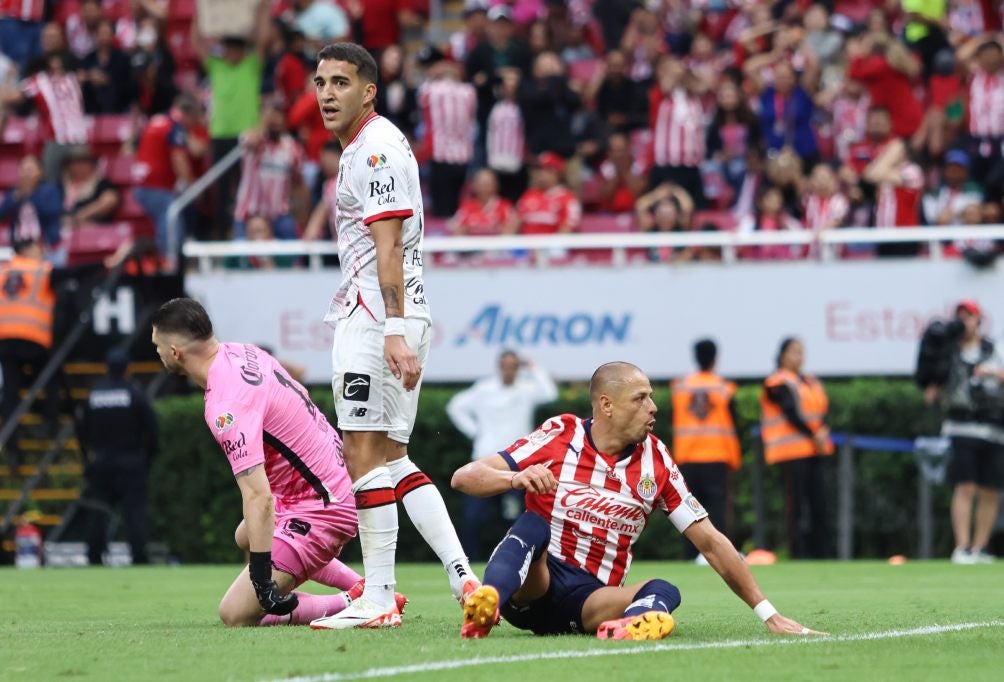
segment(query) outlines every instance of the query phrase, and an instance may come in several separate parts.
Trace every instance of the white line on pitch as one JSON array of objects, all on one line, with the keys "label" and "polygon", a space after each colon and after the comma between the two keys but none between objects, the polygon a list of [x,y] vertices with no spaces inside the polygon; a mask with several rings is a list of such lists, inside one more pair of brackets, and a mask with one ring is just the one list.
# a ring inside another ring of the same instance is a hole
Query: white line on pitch
[{"label": "white line on pitch", "polygon": [[505,664],[588,657],[646,654],[655,652],[718,649],[821,643],[867,641],[946,633],[977,629],[1004,627],[1004,619],[946,625],[933,625],[915,628],[843,635],[820,636],[686,643],[667,643],[644,646],[575,650],[519,655],[497,656],[447,660],[381,668],[373,668],[355,673],[329,673],[317,675],[280,678],[275,682],[339,682],[450,670],[490,664]]}]

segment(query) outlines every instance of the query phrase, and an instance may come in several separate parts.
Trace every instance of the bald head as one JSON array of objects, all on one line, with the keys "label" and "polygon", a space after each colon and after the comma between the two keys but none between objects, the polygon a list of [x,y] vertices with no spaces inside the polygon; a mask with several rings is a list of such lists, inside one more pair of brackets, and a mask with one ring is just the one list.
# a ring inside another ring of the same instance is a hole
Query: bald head
[{"label": "bald head", "polygon": [[601,395],[606,395],[612,397],[619,395],[630,383],[640,375],[644,378],[644,373],[637,367],[632,364],[618,361],[604,364],[596,369],[590,380],[590,398],[594,405]]}]

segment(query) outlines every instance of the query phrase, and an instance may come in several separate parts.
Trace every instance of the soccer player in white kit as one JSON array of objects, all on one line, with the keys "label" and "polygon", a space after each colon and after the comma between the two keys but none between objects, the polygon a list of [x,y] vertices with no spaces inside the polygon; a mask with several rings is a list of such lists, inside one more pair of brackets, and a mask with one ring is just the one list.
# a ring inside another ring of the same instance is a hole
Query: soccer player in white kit
[{"label": "soccer player in white kit", "polygon": [[363,595],[336,616],[314,620],[312,627],[336,629],[397,627],[401,621],[395,602],[394,558],[398,528],[397,501],[401,501],[414,524],[445,566],[454,598],[461,599],[480,585],[471,570],[439,491],[408,457],[406,447],[416,418],[419,390],[431,336],[431,317],[422,279],[423,207],[417,162],[402,131],[374,111],[378,67],[369,53],[356,43],[338,43],[321,49],[314,79],[318,103],[326,129],[336,134],[343,148],[336,190],[337,243],[343,278],[325,320],[335,328],[332,381],[339,428],[343,431],[344,454],[355,493],[366,584]]}]

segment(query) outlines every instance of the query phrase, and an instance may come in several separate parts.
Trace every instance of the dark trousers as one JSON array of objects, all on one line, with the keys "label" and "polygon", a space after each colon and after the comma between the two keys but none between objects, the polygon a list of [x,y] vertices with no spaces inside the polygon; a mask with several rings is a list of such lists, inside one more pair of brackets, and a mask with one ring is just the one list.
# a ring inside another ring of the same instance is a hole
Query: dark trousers
[{"label": "dark trousers", "polygon": [[506,173],[495,171],[497,177],[500,196],[508,200],[515,205],[526,190],[528,185],[528,174],[525,168],[513,173]]},{"label": "dark trousers", "polygon": [[803,559],[822,559],[830,556],[830,536],[824,479],[824,461],[822,457],[816,456],[780,463],[786,492],[786,516],[792,558]]},{"label": "dark trousers", "polygon": [[669,182],[677,185],[684,189],[693,200],[696,211],[706,208],[707,203],[703,187],[703,180],[699,167],[675,166],[655,166],[651,169],[650,178],[650,185],[652,189],[663,183]]},{"label": "dark trousers", "polygon": [[463,521],[461,532],[461,541],[465,552],[471,561],[481,561],[484,557],[483,547],[486,539],[493,542],[498,540],[499,533],[492,533],[495,526],[503,525],[498,521],[504,520],[505,524],[511,524],[524,510],[524,500],[522,491],[511,491],[500,496],[487,498],[464,496]]},{"label": "dark trousers", "polygon": [[[214,214],[214,224],[210,230],[212,238],[228,240],[233,221],[236,195],[241,173],[241,166],[239,162],[231,166],[215,183],[217,193]],[[239,144],[239,138],[215,138],[210,141],[213,164],[215,164]]]},{"label": "dark trousers", "polygon": [[430,165],[430,176],[429,181],[433,216],[445,218],[452,217],[456,212],[459,206],[460,195],[466,179],[467,164],[455,164],[432,161]]},{"label": "dark trousers", "polygon": [[969,146],[972,162],[970,175],[974,178],[979,178],[987,191],[987,201],[998,201],[1004,197],[1004,138],[985,137],[987,138],[970,137]]},{"label": "dark trousers", "polygon": [[[728,466],[724,463],[695,463],[679,465],[679,469],[692,493],[708,512],[709,519],[716,528],[724,534],[728,535],[726,530],[727,520],[728,494]],[[692,560],[698,556],[698,550],[690,541],[684,538],[684,558]]]},{"label": "dark trousers", "polygon": [[[5,422],[15,409],[20,401],[20,392],[24,389],[28,388],[44,367],[49,358],[49,351],[39,344],[21,339],[0,339],[0,364],[3,374],[3,391],[0,400],[0,417]],[[51,426],[55,425],[59,407],[59,397],[53,381],[46,388],[46,393],[43,405],[43,415]],[[25,365],[33,370],[33,376],[29,377],[25,371]]]},{"label": "dark trousers", "polygon": [[[99,461],[88,468],[87,477],[88,484],[84,497],[94,505],[90,508],[87,539],[89,564],[101,565],[103,553],[107,550],[109,520],[114,509],[120,505],[126,532],[126,537],[131,549],[133,564],[148,564],[147,550],[147,466],[143,463],[134,461],[121,464],[103,462]],[[134,458],[144,457],[141,453],[131,453]]]}]

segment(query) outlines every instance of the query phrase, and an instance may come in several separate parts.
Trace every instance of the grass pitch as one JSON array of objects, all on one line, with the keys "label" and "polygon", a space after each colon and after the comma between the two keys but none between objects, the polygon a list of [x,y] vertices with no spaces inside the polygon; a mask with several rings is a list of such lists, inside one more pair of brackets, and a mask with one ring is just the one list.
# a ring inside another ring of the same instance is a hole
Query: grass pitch
[{"label": "grass pitch", "polygon": [[[659,643],[602,642],[586,636],[538,638],[503,624],[482,642],[458,639],[460,608],[450,599],[445,576],[437,565],[399,566],[399,588],[412,599],[402,629],[393,631],[314,632],[305,627],[230,630],[218,623],[215,606],[239,567],[203,567],[16,571],[0,569],[0,680],[271,680],[298,677],[313,682],[380,677],[434,681],[519,679],[529,682],[640,680],[912,680],[1001,680],[1004,668],[1004,562],[987,566],[953,566],[944,561],[891,566],[875,562],[791,563],[753,569],[765,592],[782,613],[834,636],[821,641],[773,637],[710,569],[677,563],[636,563],[629,576],[634,583],[658,576],[678,584],[684,596],[673,635]],[[967,629],[916,634],[921,627],[972,624]],[[310,583],[305,591],[326,590]]]}]

